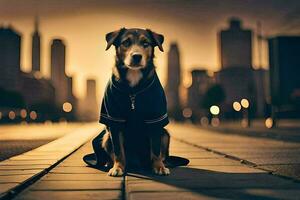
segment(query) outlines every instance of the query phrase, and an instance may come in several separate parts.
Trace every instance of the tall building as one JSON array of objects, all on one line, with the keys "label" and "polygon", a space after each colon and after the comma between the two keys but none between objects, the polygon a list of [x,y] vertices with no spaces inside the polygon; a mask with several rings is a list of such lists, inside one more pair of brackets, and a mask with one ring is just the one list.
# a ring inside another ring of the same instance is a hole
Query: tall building
[{"label": "tall building", "polygon": [[96,93],[96,80],[90,79],[87,81],[86,97],[81,101],[80,109],[81,119],[85,121],[93,121],[98,119],[99,117],[99,104],[97,100]]},{"label": "tall building", "polygon": [[224,90],[225,94],[225,101],[221,107],[221,114],[225,114],[225,116],[230,116],[230,112],[234,112],[232,105],[235,100],[239,102],[244,98],[248,99],[250,103],[250,109],[255,112],[256,108],[256,91],[255,85],[254,72],[252,66],[252,31],[243,29],[241,20],[235,18],[231,18],[229,22],[229,28],[225,30],[221,30],[218,34],[220,56],[221,60],[221,70],[216,73],[216,82],[221,85]]},{"label": "tall building", "polygon": [[225,30],[220,31],[219,38],[221,62],[222,70],[230,67],[239,67],[252,68],[252,31],[243,29],[241,20],[235,18],[231,18],[229,24],[229,28]]},{"label": "tall building", "polygon": [[18,87],[18,81],[20,72],[21,44],[21,35],[17,32],[11,27],[0,27],[0,87],[9,90],[16,90]]},{"label": "tall building", "polygon": [[35,18],[34,27],[34,31],[32,35],[32,71],[40,71],[40,63],[41,59],[40,53],[41,55],[40,41],[39,26],[39,22],[37,17]]},{"label": "tall building", "polygon": [[170,48],[168,54],[168,61],[167,76],[166,95],[167,99],[168,111],[170,118],[172,118],[176,120],[180,120],[182,118],[180,100],[179,93],[181,81],[180,57],[180,55],[177,43],[175,43],[171,43]]},{"label": "tall building", "polygon": [[206,109],[203,108],[203,99],[205,94],[212,83],[212,78],[208,75],[206,70],[195,69],[194,71],[193,69],[191,73],[192,77],[192,83],[188,89],[188,108],[190,108],[192,112],[192,120],[196,122],[199,122],[201,117],[206,116],[207,116]]},{"label": "tall building", "polygon": [[54,39],[52,42],[51,47],[51,80],[53,85],[56,89],[56,104],[60,107],[67,101],[68,101],[69,94],[68,89],[68,84],[67,77],[65,71],[65,53],[66,49],[65,45],[62,40],[58,39]]},{"label": "tall building", "polygon": [[300,49],[300,36],[278,36],[273,38],[270,38],[268,42],[269,46],[270,79],[271,91],[272,105],[276,105],[280,110],[292,111],[293,110],[298,109],[298,115],[299,117],[300,103],[300,81],[299,77],[300,71],[300,59],[299,55]]}]

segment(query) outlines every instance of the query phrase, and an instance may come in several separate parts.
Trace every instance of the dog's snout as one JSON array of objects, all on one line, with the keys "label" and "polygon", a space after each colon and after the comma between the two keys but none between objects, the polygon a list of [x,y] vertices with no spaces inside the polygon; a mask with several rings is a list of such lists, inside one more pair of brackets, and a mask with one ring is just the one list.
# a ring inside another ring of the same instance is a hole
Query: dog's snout
[{"label": "dog's snout", "polygon": [[136,64],[140,63],[141,59],[142,59],[142,55],[140,54],[133,54],[132,57],[133,62]]}]

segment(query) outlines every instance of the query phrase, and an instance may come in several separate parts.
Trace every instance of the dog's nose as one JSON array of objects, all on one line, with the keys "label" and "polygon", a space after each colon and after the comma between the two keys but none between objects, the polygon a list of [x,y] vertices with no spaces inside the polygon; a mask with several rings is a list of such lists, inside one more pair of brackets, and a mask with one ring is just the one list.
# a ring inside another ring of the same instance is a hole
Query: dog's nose
[{"label": "dog's nose", "polygon": [[136,64],[140,63],[141,59],[142,59],[142,55],[140,54],[133,54],[132,57],[133,62]]}]

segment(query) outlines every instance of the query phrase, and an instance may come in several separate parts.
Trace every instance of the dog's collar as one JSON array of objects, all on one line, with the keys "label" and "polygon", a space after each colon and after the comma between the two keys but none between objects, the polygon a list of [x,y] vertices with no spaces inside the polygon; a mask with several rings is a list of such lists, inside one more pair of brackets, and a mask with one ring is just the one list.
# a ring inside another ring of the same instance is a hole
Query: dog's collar
[{"label": "dog's collar", "polygon": [[154,73],[153,77],[149,78],[151,79],[146,79],[146,80],[140,83],[136,86],[134,87],[130,87],[128,84],[121,80],[119,80],[113,75],[110,80],[112,84],[112,86],[119,90],[119,91],[123,93],[127,93],[129,95],[136,95],[141,93],[149,89],[158,78],[156,73]]}]

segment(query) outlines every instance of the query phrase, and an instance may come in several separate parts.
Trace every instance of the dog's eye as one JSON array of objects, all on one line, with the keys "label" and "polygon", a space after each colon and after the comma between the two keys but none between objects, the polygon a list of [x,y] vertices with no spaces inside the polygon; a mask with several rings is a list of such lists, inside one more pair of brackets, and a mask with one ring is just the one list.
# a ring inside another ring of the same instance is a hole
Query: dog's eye
[{"label": "dog's eye", "polygon": [[125,47],[129,47],[131,45],[131,41],[128,39],[124,41],[123,40],[122,45]]},{"label": "dog's eye", "polygon": [[151,44],[147,42],[143,42],[142,44],[144,48],[146,48]]}]

